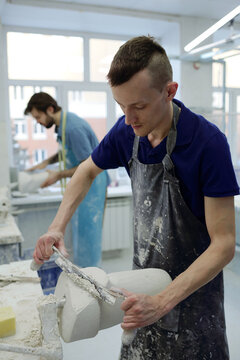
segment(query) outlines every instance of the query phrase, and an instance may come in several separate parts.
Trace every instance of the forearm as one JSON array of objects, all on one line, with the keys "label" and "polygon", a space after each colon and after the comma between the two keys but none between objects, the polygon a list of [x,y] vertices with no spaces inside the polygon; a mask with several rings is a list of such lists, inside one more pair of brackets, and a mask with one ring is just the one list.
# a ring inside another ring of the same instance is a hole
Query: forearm
[{"label": "forearm", "polygon": [[42,168],[44,168],[51,164],[58,162],[58,153],[55,154],[44,160],[39,164],[38,163],[38,167],[39,165],[41,166],[42,164]]},{"label": "forearm", "polygon": [[48,164],[48,165],[58,162],[58,153],[55,154],[51,156],[47,159],[46,160]]},{"label": "forearm", "polygon": [[166,313],[176,306],[180,302],[213,279],[224,267],[228,263],[230,262],[234,255],[234,248],[235,238],[233,234],[229,234],[227,238],[226,235],[223,240],[211,243],[207,250],[198,258],[182,273],[176,278],[173,281],[164,291],[157,295],[161,304],[162,310],[164,307],[164,312]]},{"label": "forearm", "polygon": [[59,171],[59,180],[63,179],[64,178],[72,177],[77,169],[79,167],[77,166],[70,169],[67,169]]}]

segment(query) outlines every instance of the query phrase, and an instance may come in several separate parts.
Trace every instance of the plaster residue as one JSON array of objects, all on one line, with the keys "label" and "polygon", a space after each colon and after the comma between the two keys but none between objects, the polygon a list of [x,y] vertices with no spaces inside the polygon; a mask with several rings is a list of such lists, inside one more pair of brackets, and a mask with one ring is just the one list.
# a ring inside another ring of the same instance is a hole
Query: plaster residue
[{"label": "plaster residue", "polygon": [[62,348],[60,340],[60,336],[58,326],[58,320],[57,316],[58,306],[58,302],[56,296],[52,294],[41,297],[38,302],[37,305],[42,326],[41,333],[42,331],[42,348],[51,353],[51,359],[62,359],[63,355],[62,352]]},{"label": "plaster residue", "polygon": [[[1,343],[13,345],[25,345],[31,347],[38,347],[41,343],[41,325],[39,315],[36,304],[36,300],[42,295],[42,290],[39,283],[27,282],[15,282],[17,283],[12,283],[4,287],[0,288],[0,306],[12,306],[13,309],[16,316],[16,335],[11,336],[0,339]],[[24,261],[1,265],[0,268],[0,274],[6,276],[15,275],[37,277],[37,273],[30,270],[30,266],[31,260],[27,261]],[[36,356],[9,352],[0,352],[0,359],[9,360],[40,360],[40,357]]]},{"label": "plaster residue", "polygon": [[[95,298],[101,299],[102,300],[103,299],[95,287],[91,282],[87,280],[82,278],[76,274],[74,273],[67,273],[67,275],[76,285],[85,290]],[[109,303],[109,304],[113,304],[115,302],[115,298],[110,294],[108,295],[107,291],[104,291],[105,301]],[[96,273],[97,275],[97,270]]]},{"label": "plaster residue", "polygon": [[144,205],[148,207],[152,206],[151,205],[151,200],[150,202],[149,197],[147,197],[144,201]]},{"label": "plaster residue", "polygon": [[158,227],[158,230],[160,234],[162,231],[163,222],[162,217],[158,217],[155,221],[155,226]]},{"label": "plaster residue", "polygon": [[99,295],[96,289],[93,284],[89,282],[89,281],[82,278],[76,274],[74,273],[67,273],[67,275],[75,284],[81,288],[82,288],[88,292],[92,295],[97,298],[99,298]]},{"label": "plaster residue", "polygon": [[144,248],[139,248],[138,253],[138,259],[141,266],[143,266],[146,260],[146,258],[148,254],[149,250],[147,250]]}]

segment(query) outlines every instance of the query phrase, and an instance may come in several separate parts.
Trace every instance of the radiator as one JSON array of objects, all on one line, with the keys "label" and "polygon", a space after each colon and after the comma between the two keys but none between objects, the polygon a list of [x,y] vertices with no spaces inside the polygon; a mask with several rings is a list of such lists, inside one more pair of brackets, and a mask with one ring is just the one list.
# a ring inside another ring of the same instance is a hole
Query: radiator
[{"label": "radiator", "polygon": [[132,201],[131,197],[126,197],[120,198],[108,198],[107,200],[103,223],[102,246],[102,251],[115,250],[129,248],[132,244],[133,239],[132,214]]}]

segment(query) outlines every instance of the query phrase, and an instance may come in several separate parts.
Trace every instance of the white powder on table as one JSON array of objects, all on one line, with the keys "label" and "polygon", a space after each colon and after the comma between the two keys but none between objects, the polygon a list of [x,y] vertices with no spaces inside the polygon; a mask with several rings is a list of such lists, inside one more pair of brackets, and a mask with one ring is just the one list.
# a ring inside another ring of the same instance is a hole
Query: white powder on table
[{"label": "white powder on table", "polygon": [[[30,347],[36,347],[41,345],[41,325],[37,308],[37,300],[43,294],[40,283],[28,282],[14,282],[4,287],[0,288],[0,306],[12,306],[13,309],[16,316],[16,334],[5,338],[0,338],[0,343],[25,346]],[[8,276],[13,275],[37,277],[37,273],[30,270],[31,259],[27,261],[23,261],[6,264],[0,266],[0,275]],[[0,351],[0,360],[40,360],[41,357],[10,352]]]}]

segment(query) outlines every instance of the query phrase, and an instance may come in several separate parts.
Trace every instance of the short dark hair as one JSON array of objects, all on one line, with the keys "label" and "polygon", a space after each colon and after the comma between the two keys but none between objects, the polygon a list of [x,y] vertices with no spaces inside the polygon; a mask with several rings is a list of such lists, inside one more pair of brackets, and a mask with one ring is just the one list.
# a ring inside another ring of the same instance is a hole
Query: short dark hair
[{"label": "short dark hair", "polygon": [[35,108],[39,111],[46,113],[47,110],[49,106],[52,106],[54,109],[54,113],[61,110],[62,109],[57,103],[55,99],[53,98],[48,94],[44,92],[38,92],[40,93],[35,93],[30,99],[24,112],[25,115],[29,114],[33,109],[34,108]]},{"label": "short dark hair", "polygon": [[134,75],[138,72],[146,68],[148,69],[153,81],[153,86],[162,89],[165,84],[169,81],[172,81],[172,68],[170,62],[164,49],[152,36],[139,36],[129,40],[121,46],[114,57],[109,71],[107,75],[109,82],[112,87],[120,85],[128,81]]}]

